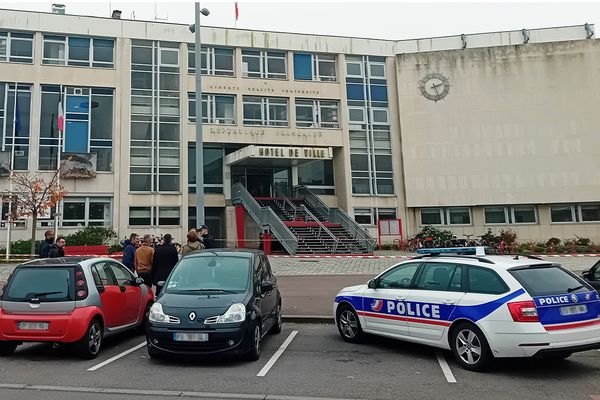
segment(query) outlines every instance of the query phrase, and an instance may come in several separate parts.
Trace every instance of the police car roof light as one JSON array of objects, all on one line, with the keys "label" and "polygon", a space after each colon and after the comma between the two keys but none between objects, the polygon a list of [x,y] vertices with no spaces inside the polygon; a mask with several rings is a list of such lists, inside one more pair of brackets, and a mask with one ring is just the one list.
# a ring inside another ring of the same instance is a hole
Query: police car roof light
[{"label": "police car roof light", "polygon": [[417,254],[450,254],[469,255],[486,256],[486,250],[489,249],[487,246],[474,246],[472,247],[459,247],[437,248],[423,248],[416,250]]}]

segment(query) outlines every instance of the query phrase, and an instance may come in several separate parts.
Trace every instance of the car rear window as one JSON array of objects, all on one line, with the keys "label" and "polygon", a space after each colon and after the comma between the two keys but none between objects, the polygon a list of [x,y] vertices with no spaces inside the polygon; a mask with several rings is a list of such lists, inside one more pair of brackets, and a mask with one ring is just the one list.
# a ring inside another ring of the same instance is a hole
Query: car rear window
[{"label": "car rear window", "polygon": [[513,269],[509,271],[526,290],[532,296],[541,296],[563,294],[574,292],[586,292],[594,290],[587,285],[584,281],[571,274],[559,266],[547,265],[545,266],[534,266],[523,268]]},{"label": "car rear window", "polygon": [[28,302],[32,299],[39,299],[40,302],[49,302],[74,301],[73,269],[61,267],[44,268],[26,267],[16,269],[6,287],[2,299],[5,301]]}]

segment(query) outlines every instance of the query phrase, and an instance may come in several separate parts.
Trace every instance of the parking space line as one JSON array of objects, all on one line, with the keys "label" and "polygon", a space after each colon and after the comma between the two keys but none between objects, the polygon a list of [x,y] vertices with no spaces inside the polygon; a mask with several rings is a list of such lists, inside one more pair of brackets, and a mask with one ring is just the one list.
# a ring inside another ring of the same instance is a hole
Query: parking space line
[{"label": "parking space line", "polygon": [[294,338],[298,333],[298,331],[292,331],[288,337],[271,358],[260,371],[257,375],[259,377],[265,376],[285,350],[289,345]]},{"label": "parking space line", "polygon": [[134,347],[112,357],[107,360],[96,365],[86,370],[89,371],[95,371],[105,366],[110,363],[119,359],[145,346],[146,345],[146,341],[144,341]]},{"label": "parking space line", "polygon": [[457,383],[456,379],[451,370],[445,358],[441,353],[437,352],[436,355],[439,364],[441,368],[448,383]]}]

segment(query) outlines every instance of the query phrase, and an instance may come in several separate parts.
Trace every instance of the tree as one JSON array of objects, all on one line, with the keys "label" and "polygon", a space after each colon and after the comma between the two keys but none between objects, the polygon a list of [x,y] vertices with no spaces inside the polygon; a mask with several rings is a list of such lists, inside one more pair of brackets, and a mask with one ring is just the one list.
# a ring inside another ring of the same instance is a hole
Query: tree
[{"label": "tree", "polygon": [[61,170],[56,170],[51,178],[48,182],[40,175],[32,175],[25,173],[15,173],[9,178],[13,185],[11,196],[16,197],[13,206],[13,210],[10,220],[26,217],[32,217],[31,242],[31,252],[35,253],[35,246],[37,221],[38,217],[45,217],[51,208],[56,206],[68,193],[60,183],[59,176]]}]

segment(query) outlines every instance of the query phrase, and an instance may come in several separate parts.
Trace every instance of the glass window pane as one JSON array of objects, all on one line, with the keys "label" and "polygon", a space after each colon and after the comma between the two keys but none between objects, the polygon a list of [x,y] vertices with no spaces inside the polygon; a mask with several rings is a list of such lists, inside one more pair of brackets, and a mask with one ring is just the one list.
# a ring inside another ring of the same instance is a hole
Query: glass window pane
[{"label": "glass window pane", "polygon": [[600,205],[596,204],[592,204],[594,205],[581,205],[581,211],[582,221],[586,222],[591,221],[600,221]]},{"label": "glass window pane", "polygon": [[302,185],[334,186],[333,167],[333,162],[330,160],[316,160],[314,161],[304,163],[298,166],[298,183]]},{"label": "glass window pane", "polygon": [[501,279],[494,271],[484,268],[470,266],[468,269],[469,292],[474,293],[497,294],[501,294],[507,292],[508,288]]},{"label": "glass window pane", "polygon": [[231,124],[235,123],[235,96],[214,96],[215,106],[215,123],[220,123]]},{"label": "glass window pane", "polygon": [[420,275],[420,277],[416,285],[417,288],[423,290],[446,291],[450,291],[450,283],[457,266],[453,264],[443,263],[426,263]]},{"label": "glass window pane", "polygon": [[159,222],[158,220],[159,225],[180,225],[180,211],[179,207],[160,207],[159,210]]},{"label": "glass window pane", "polygon": [[89,61],[89,56],[90,38],[85,38],[69,37],[69,60],[80,61]]},{"label": "glass window pane", "polygon": [[179,191],[179,175],[160,175],[159,178],[159,191]]},{"label": "glass window pane", "polygon": [[421,219],[421,225],[442,225],[441,213],[441,209],[437,208],[431,208],[427,209],[420,209]]},{"label": "glass window pane", "polygon": [[262,124],[262,108],[261,104],[251,103],[244,103],[243,107],[244,117],[244,124],[258,124],[258,125]]},{"label": "glass window pane", "polygon": [[11,41],[11,48],[10,55],[11,57],[26,58],[32,58],[32,48],[33,42],[30,40],[22,40],[13,38]]},{"label": "glass window pane", "polygon": [[215,48],[214,51],[214,63],[215,75],[233,75],[234,68],[233,53],[233,49],[229,49]]},{"label": "glass window pane", "polygon": [[392,162],[392,158],[390,154],[390,156],[376,155],[375,158],[375,166],[377,171],[393,171]]},{"label": "glass window pane", "polygon": [[110,216],[110,202],[103,201],[103,202],[90,201],[89,206],[89,220],[108,220]]},{"label": "glass window pane", "polygon": [[219,148],[204,148],[203,154],[204,160],[204,182],[207,184],[223,184],[223,149]]},{"label": "glass window pane", "polygon": [[350,108],[349,111],[349,118],[351,122],[355,122],[364,123],[365,121],[365,113],[363,109],[359,108]]},{"label": "glass window pane", "polygon": [[366,155],[360,155],[352,154],[351,157],[351,169],[354,171],[368,171],[369,169],[368,156]]},{"label": "glass window pane", "polygon": [[513,207],[514,223],[536,223],[536,217],[535,206],[531,205],[532,206],[517,206]]},{"label": "glass window pane", "polygon": [[308,105],[300,104],[296,103],[296,122],[299,127],[314,127],[315,123],[314,122],[313,108],[312,104]]},{"label": "glass window pane", "polygon": [[385,65],[383,64],[377,64],[371,63],[370,66],[370,73],[371,77],[384,78],[385,78]]},{"label": "glass window pane", "polygon": [[112,148],[91,147],[90,152],[97,155],[97,165],[96,167],[97,171],[112,171]]},{"label": "glass window pane", "polygon": [[65,60],[65,43],[51,42],[44,42],[44,51],[43,56],[45,64],[64,64]]},{"label": "glass window pane", "polygon": [[140,47],[132,46],[132,55],[131,53],[132,60],[132,64],[139,64],[152,65],[152,48],[148,47]]},{"label": "glass window pane", "polygon": [[469,208],[459,207],[454,208],[448,208],[449,220],[449,224],[470,224],[470,215]]},{"label": "glass window pane", "polygon": [[506,221],[505,207],[484,207],[485,223],[488,224],[504,224],[508,221]]},{"label": "glass window pane", "polygon": [[151,179],[152,179],[150,174],[130,174],[130,191],[137,191],[146,192],[151,190]]},{"label": "glass window pane", "polygon": [[151,225],[151,207],[129,207],[129,225]]},{"label": "glass window pane", "polygon": [[410,287],[411,283],[416,272],[419,266],[418,262],[413,264],[403,265],[395,268],[387,272],[378,279],[378,283],[377,287],[382,289],[405,288]]},{"label": "glass window pane", "polygon": [[110,39],[93,39],[93,61],[109,63],[113,64],[113,56],[114,40]]},{"label": "glass window pane", "polygon": [[63,215],[63,220],[85,220],[85,202],[66,202],[66,200],[64,204]]},{"label": "glass window pane", "polygon": [[362,76],[362,63],[358,62],[348,62],[346,63],[347,71],[347,75],[350,76]]},{"label": "glass window pane", "polygon": [[571,205],[558,205],[554,206],[551,206],[551,222],[573,222],[573,218],[572,207]]},{"label": "glass window pane", "polygon": [[92,95],[91,122],[91,139],[112,139],[113,111],[113,96],[108,96]]},{"label": "glass window pane", "polygon": [[179,64],[178,60],[179,54],[178,50],[173,50],[161,49],[160,54],[161,59],[160,60],[162,65],[177,65]]}]

